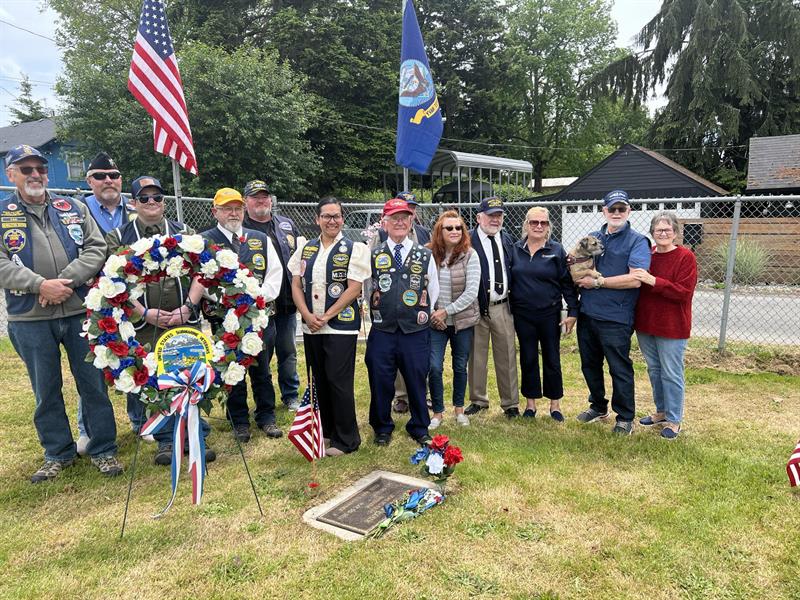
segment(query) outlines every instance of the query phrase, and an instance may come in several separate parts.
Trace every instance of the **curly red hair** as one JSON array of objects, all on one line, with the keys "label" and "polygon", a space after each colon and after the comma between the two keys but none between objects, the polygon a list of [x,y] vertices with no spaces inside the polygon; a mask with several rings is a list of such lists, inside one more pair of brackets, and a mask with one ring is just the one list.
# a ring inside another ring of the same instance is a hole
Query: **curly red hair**
[{"label": "curly red hair", "polygon": [[445,219],[458,219],[462,228],[462,235],[461,239],[452,251],[448,265],[450,266],[462,255],[468,252],[471,247],[471,243],[466,224],[460,214],[454,210],[448,210],[440,215],[432,230],[431,241],[427,246],[432,250],[433,258],[439,266],[445,259],[447,253],[443,230],[444,222]]}]

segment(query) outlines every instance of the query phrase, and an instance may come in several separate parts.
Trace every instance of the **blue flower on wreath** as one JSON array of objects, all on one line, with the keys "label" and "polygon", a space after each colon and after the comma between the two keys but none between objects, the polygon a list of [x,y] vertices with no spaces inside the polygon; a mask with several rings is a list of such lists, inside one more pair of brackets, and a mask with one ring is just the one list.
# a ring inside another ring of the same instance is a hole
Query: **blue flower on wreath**
[{"label": "blue flower on wreath", "polygon": [[426,445],[422,447],[420,447],[410,459],[411,464],[417,465],[426,460],[429,454],[429,449]]},{"label": "blue flower on wreath", "polygon": [[121,358],[120,361],[120,368],[123,369],[130,367],[135,365],[135,360],[132,358],[127,357],[129,358]]},{"label": "blue flower on wreath", "polygon": [[109,307],[105,308],[101,308],[98,312],[104,316],[105,317],[112,316],[113,314],[113,308]]},{"label": "blue flower on wreath", "polygon": [[137,270],[141,270],[144,266],[144,262],[142,258],[138,256],[132,256],[129,261]]},{"label": "blue flower on wreath", "polygon": [[221,280],[226,282],[227,283],[232,283],[235,278],[236,274],[236,270],[228,270],[227,272],[222,275]]},{"label": "blue flower on wreath", "polygon": [[115,341],[117,337],[115,334],[110,334],[105,332],[99,335],[97,339],[97,343],[101,345],[107,345],[111,341]]},{"label": "blue flower on wreath", "polygon": [[204,250],[200,253],[199,258],[199,259],[202,265],[206,263],[213,258],[213,256],[208,250]]}]

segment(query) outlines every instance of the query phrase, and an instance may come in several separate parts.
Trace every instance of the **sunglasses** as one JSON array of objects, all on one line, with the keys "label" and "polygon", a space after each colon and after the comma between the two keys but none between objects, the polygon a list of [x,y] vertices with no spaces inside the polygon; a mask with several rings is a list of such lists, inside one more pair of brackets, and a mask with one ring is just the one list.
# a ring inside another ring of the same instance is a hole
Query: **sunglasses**
[{"label": "sunglasses", "polygon": [[443,226],[443,230],[444,229],[451,232],[453,231],[457,231],[461,232],[462,230],[462,226],[460,225],[451,226],[453,225],[446,225],[448,226]]},{"label": "sunglasses", "polygon": [[621,214],[623,214],[627,212],[628,208],[628,206],[614,206],[607,208],[607,211],[612,214],[616,213]]},{"label": "sunglasses", "polygon": [[117,172],[112,172],[108,173],[93,173],[90,177],[97,181],[103,181],[107,178],[110,178],[112,180],[116,180],[121,177],[121,173]]},{"label": "sunglasses", "polygon": [[48,166],[44,165],[38,166],[28,166],[16,167],[22,174],[27,176],[32,174],[35,170],[38,174],[43,175],[48,174]]},{"label": "sunglasses", "polygon": [[152,201],[156,203],[163,203],[163,195],[143,195],[138,197],[135,199],[139,202],[146,204]]},{"label": "sunglasses", "polygon": [[550,222],[545,220],[529,220],[528,223],[529,227],[535,228],[536,227],[544,227],[542,228],[549,226]]}]

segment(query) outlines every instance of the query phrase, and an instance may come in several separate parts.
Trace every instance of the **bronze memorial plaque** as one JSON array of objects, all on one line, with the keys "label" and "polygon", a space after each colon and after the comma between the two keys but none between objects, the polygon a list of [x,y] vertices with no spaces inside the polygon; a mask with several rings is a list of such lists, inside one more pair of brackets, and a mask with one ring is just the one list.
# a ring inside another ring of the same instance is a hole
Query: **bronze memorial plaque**
[{"label": "bronze memorial plaque", "polygon": [[407,483],[390,479],[383,477],[379,477],[345,500],[335,505],[331,509],[316,517],[316,520],[363,535],[368,533],[385,518],[384,505],[393,502],[398,499],[406,492],[414,487]]}]

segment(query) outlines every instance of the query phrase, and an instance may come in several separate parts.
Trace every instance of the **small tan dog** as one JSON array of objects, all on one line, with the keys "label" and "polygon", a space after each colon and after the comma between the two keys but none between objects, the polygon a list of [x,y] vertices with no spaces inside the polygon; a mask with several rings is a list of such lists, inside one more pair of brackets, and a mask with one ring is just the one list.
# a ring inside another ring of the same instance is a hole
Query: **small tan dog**
[{"label": "small tan dog", "polygon": [[576,283],[581,279],[588,275],[594,278],[601,277],[600,273],[594,269],[595,257],[599,256],[604,250],[603,244],[595,236],[587,236],[582,238],[567,256],[567,261],[572,279]]}]

